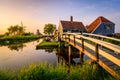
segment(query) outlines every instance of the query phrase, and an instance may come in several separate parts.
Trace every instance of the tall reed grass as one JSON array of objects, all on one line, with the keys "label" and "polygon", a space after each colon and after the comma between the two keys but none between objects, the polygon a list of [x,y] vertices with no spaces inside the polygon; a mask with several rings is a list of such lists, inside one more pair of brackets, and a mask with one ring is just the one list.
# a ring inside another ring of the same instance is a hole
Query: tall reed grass
[{"label": "tall reed grass", "polygon": [[103,70],[98,68],[97,66],[93,65],[85,64],[81,66],[79,65],[69,67],[67,66],[63,66],[59,64],[56,66],[51,65],[44,63],[46,64],[41,64],[35,65],[37,64],[32,64],[27,68],[23,67],[19,69],[13,70],[1,70],[0,73],[0,80],[116,80],[115,78],[111,77],[108,73]]}]

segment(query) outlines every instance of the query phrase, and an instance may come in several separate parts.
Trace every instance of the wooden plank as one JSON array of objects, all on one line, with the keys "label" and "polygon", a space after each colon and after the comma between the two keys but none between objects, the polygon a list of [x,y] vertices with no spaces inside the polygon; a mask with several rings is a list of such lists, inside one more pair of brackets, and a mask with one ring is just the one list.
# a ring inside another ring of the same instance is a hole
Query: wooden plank
[{"label": "wooden plank", "polygon": [[116,71],[112,69],[104,63],[103,62],[99,60],[98,64],[107,71],[112,75],[117,78],[120,79],[120,75],[117,73],[116,72]]},{"label": "wooden plank", "polygon": [[96,43],[97,44],[101,45],[110,49],[119,53],[120,53],[120,46],[116,45],[106,42],[99,40],[87,37],[80,35],[76,35],[77,39],[78,38],[82,37],[83,38],[91,41]]},{"label": "wooden plank", "polygon": [[94,36],[103,38],[108,39],[114,40],[120,42],[120,39],[118,39],[106,36],[96,34],[84,33],[82,34],[85,35],[83,34],[87,35]]}]

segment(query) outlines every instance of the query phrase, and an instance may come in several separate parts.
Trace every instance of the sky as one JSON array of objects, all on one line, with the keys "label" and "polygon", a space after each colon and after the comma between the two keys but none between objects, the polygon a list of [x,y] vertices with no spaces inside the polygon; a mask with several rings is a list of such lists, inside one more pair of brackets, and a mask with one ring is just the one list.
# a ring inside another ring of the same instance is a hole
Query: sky
[{"label": "sky", "polygon": [[88,25],[94,21],[97,17],[102,16],[103,16],[114,23],[115,23],[115,32],[120,32],[120,0],[0,0],[0,34],[7,32],[7,28],[12,25],[21,25],[21,21],[25,27],[26,25],[26,31],[29,32],[33,32],[35,33],[38,28],[41,31],[39,32],[43,32],[44,25],[49,23],[56,24],[58,28],[59,22],[61,20],[70,20],[70,16],[73,16],[73,20],[76,21],[82,21],[85,26]]}]

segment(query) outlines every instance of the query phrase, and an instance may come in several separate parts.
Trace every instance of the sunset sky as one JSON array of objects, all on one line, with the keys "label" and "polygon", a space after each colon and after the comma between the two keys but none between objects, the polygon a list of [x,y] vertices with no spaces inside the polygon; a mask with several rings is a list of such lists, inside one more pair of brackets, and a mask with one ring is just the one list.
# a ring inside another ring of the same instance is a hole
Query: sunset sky
[{"label": "sunset sky", "polygon": [[2,34],[7,31],[7,28],[11,25],[21,24],[21,20],[22,21],[24,26],[26,26],[26,31],[34,32],[38,29],[42,32],[44,25],[44,24],[51,23],[56,24],[58,27],[59,21],[60,20],[69,20],[69,17],[72,16],[73,16],[74,20],[77,21],[82,21],[84,25],[88,25],[93,21],[99,16],[103,16],[116,24],[115,29],[116,27],[115,32],[120,32],[120,0],[0,0],[0,34]]}]

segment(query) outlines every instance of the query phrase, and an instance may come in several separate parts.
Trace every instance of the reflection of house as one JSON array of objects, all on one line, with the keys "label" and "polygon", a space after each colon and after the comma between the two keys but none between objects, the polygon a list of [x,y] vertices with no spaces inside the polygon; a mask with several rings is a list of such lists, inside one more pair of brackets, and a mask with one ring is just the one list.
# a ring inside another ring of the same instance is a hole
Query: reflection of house
[{"label": "reflection of house", "polygon": [[59,24],[58,31],[61,35],[62,33],[67,32],[86,32],[86,30],[82,22],[73,21],[73,17],[71,16],[70,20],[71,19],[70,21],[65,21],[61,20]]},{"label": "reflection of house", "polygon": [[87,32],[90,33],[97,34],[106,35],[110,35],[114,33],[115,28],[115,24],[105,18],[101,16],[99,17],[88,26],[87,27]]}]

